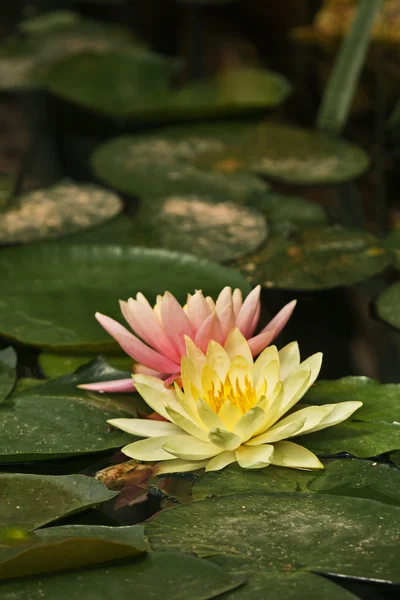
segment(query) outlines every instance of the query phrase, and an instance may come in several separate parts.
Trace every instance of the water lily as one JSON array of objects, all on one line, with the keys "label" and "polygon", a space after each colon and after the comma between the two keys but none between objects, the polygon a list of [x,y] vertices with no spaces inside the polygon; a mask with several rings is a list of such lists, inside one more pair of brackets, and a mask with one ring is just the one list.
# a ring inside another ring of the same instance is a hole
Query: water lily
[{"label": "water lily", "polygon": [[250,344],[236,327],[228,336],[224,347],[214,340],[209,343],[206,355],[190,339],[186,337],[186,355],[181,362],[182,389],[176,382],[168,389],[163,382],[153,376],[139,375],[135,377],[136,388],[149,406],[167,421],[158,421],[143,419],[115,419],[108,421],[111,425],[144,439],[129,444],[121,450],[128,456],[139,461],[164,462],[158,474],[193,470],[204,467],[207,471],[218,470],[234,462],[247,469],[263,468],[270,464],[301,469],[320,469],[324,467],[313,453],[288,439],[338,424],[347,418],[363,404],[357,401],[304,407],[292,413],[293,408],[317,378],[322,363],[322,354],[318,353],[301,362],[297,342],[291,343],[278,352],[276,346],[268,346],[254,362]]},{"label": "water lily", "polygon": [[[142,293],[138,293],[136,299],[130,298],[127,302],[120,301],[121,312],[136,335],[111,318],[98,312],[95,317],[104,328],[119,344],[124,351],[138,363],[134,369],[135,373],[141,373],[172,381],[180,375],[182,357],[186,356],[186,348],[185,337],[189,337],[205,353],[210,339],[224,345],[230,332],[236,326],[248,341],[252,355],[256,356],[279,334],[289,319],[296,305],[296,301],[289,302],[262,330],[258,335],[254,335],[260,316],[260,286],[256,286],[243,302],[242,294],[239,289],[223,288],[215,303],[211,297],[205,297],[201,291],[187,297],[187,302],[183,308],[170,292],[158,296],[156,304],[152,307]],[[78,387],[89,390],[111,392],[134,391],[132,378],[123,379],[99,383],[85,384]]]}]

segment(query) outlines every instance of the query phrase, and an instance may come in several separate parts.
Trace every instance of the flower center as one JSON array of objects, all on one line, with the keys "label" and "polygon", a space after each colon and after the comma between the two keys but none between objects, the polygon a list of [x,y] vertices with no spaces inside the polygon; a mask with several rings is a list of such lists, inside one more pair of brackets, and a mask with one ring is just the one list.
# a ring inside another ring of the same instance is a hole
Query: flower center
[{"label": "flower center", "polygon": [[233,383],[227,374],[224,382],[220,381],[220,385],[217,390],[213,382],[211,385],[211,389],[208,391],[205,399],[212,409],[218,414],[225,402],[229,401],[240,410],[242,415],[255,406],[257,402],[257,398],[255,390],[246,375],[244,385],[241,386],[237,377]]}]

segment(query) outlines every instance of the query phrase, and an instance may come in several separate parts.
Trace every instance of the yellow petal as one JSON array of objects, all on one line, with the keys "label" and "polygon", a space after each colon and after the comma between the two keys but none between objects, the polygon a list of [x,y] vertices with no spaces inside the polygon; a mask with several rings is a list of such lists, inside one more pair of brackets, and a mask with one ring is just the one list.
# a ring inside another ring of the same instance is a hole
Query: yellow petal
[{"label": "yellow petal", "polygon": [[283,382],[300,364],[300,354],[298,344],[297,342],[291,342],[279,351],[280,369],[280,377]]},{"label": "yellow petal", "polygon": [[254,446],[266,443],[271,443],[279,441],[298,434],[298,433],[302,428],[305,422],[305,419],[299,419],[281,426],[277,426],[251,439],[247,443],[247,445]]},{"label": "yellow petal", "polygon": [[203,399],[199,399],[197,403],[197,407],[198,415],[201,420],[207,429],[218,428],[226,428],[225,424],[219,415],[217,415],[207,402]]},{"label": "yellow petal", "polygon": [[317,457],[309,450],[295,443],[286,441],[281,441],[274,444],[275,451],[270,463],[279,466],[294,468],[304,469],[308,470],[323,469],[324,467]]},{"label": "yellow petal", "polygon": [[213,394],[213,390],[217,391],[222,384],[220,379],[216,371],[211,368],[207,362],[203,368],[201,374],[201,391],[202,389],[201,397],[207,397],[209,393]]},{"label": "yellow petal", "polygon": [[209,460],[206,466],[206,471],[215,471],[220,470],[224,468],[228,465],[236,461],[236,457],[235,452],[229,451],[225,451]]},{"label": "yellow petal", "polygon": [[148,438],[182,433],[179,427],[178,427],[172,423],[163,421],[159,421],[148,419],[121,418],[119,419],[112,419],[107,421],[110,425],[135,436]]},{"label": "yellow petal", "polygon": [[232,402],[228,400],[222,406],[218,414],[218,415],[222,420],[229,431],[233,431],[236,424],[242,416],[241,412]]},{"label": "yellow petal", "polygon": [[236,356],[241,356],[251,365],[253,364],[253,360],[250,348],[246,339],[240,332],[238,328],[235,328],[228,336],[224,345],[224,347],[231,360]]},{"label": "yellow petal", "polygon": [[306,367],[300,367],[295,371],[286,379],[283,390],[283,394],[277,397],[271,407],[270,411],[271,417],[268,423],[268,429],[276,422],[293,406],[298,402],[308,388],[308,386],[311,374],[311,369],[309,365],[304,366]]},{"label": "yellow petal", "polygon": [[254,363],[253,372],[253,376],[254,384],[257,386],[261,378],[262,382],[266,377],[264,373],[265,368],[273,361],[279,361],[279,357],[278,352],[276,346],[269,346],[263,350]]},{"label": "yellow petal", "polygon": [[134,442],[122,448],[123,453],[133,459],[141,461],[160,461],[172,459],[174,456],[167,452],[162,446],[171,439],[180,438],[185,438],[190,439],[190,436],[182,435],[177,436],[162,436],[154,437]]},{"label": "yellow petal", "polygon": [[233,433],[226,430],[217,428],[212,428],[209,432],[208,438],[211,443],[225,450],[231,451],[235,450],[239,447],[242,442],[241,438]]},{"label": "yellow petal", "polygon": [[208,432],[203,426],[199,419],[197,424],[186,416],[176,411],[170,407],[166,407],[166,410],[171,420],[180,428],[190,435],[202,440],[207,441],[208,439]]},{"label": "yellow petal", "polygon": [[206,361],[206,358],[201,349],[197,347],[194,343],[192,339],[185,335],[184,339],[186,343],[186,354],[188,359],[192,364],[196,370],[200,372]]},{"label": "yellow petal", "polygon": [[301,434],[314,432],[340,423],[347,419],[364,404],[359,401],[349,401],[336,404],[326,405],[317,408],[323,408],[330,407],[331,411],[318,423],[313,426],[307,427],[307,421],[305,426],[301,432]]},{"label": "yellow petal", "polygon": [[187,472],[197,470],[206,467],[209,462],[208,459],[203,461],[191,461],[180,459],[173,459],[171,460],[165,461],[161,464],[157,466],[157,475],[179,473],[183,472]]},{"label": "yellow petal", "polygon": [[242,442],[246,442],[253,436],[255,432],[265,420],[265,414],[263,410],[259,407],[254,407],[248,411],[240,418],[235,427],[234,433],[241,438]]},{"label": "yellow petal", "polygon": [[249,364],[243,356],[237,356],[232,359],[229,369],[228,376],[234,389],[238,383],[240,389],[244,389],[247,381],[253,384],[253,379],[251,370]]},{"label": "yellow petal", "polygon": [[283,439],[292,435],[301,435],[310,431],[322,421],[330,415],[334,408],[334,405],[325,405],[321,406],[310,406],[299,410],[280,420],[272,427],[268,430],[267,434],[273,433],[291,425],[294,422],[303,421],[303,426],[295,432],[286,436],[283,436],[279,439]]},{"label": "yellow petal", "polygon": [[242,468],[249,469],[259,469],[268,466],[271,462],[274,452],[274,447],[271,445],[262,445],[256,447],[242,446],[236,450],[236,457],[237,461]]},{"label": "yellow petal", "polygon": [[[275,389],[275,387],[280,380],[280,371],[279,364],[278,360],[273,360],[268,363],[264,368],[262,375],[256,387],[256,394],[258,397],[262,394],[266,393],[267,397],[271,391]],[[266,383],[266,392],[263,387],[264,380]]]},{"label": "yellow petal", "polygon": [[220,380],[224,381],[230,365],[230,360],[228,355],[225,349],[219,344],[213,340],[209,342],[207,353],[207,363],[212,370],[216,372]]},{"label": "yellow petal", "polygon": [[150,376],[137,374],[134,378],[135,387],[148,405],[156,412],[168,420],[170,419],[165,409],[166,405],[170,405],[179,410],[180,405],[173,390],[167,389],[165,386],[163,381],[157,378]]},{"label": "yellow petal", "polygon": [[170,436],[168,440],[163,446],[164,450],[175,457],[187,460],[202,460],[210,458],[219,454],[223,451],[220,447],[214,445],[208,442],[203,441],[190,436]]}]

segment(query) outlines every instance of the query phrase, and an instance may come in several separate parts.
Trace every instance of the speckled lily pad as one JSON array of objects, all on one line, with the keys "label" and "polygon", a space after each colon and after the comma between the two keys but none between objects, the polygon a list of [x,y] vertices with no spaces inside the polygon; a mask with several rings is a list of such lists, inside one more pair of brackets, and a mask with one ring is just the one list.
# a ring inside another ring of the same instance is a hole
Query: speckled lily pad
[{"label": "speckled lily pad", "polygon": [[238,266],[253,284],[260,283],[265,287],[295,290],[318,290],[353,285],[383,272],[391,263],[391,256],[374,236],[361,231],[345,229],[337,226],[332,226],[298,232],[294,238],[289,240],[282,237],[272,236],[266,246],[254,254],[238,260]]},{"label": "speckled lily pad", "polygon": [[100,224],[118,214],[122,208],[122,203],[116,194],[94,185],[80,185],[68,181],[61,182],[50,188],[27,193],[14,200],[10,208],[1,214],[0,225],[0,244],[8,244],[30,242],[41,239],[53,238],[65,235]]}]

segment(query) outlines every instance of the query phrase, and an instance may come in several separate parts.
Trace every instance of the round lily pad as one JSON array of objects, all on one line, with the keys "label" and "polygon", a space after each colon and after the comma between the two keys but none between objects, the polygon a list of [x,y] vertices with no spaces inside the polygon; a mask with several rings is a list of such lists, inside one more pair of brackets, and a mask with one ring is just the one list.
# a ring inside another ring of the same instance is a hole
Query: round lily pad
[{"label": "round lily pad", "polygon": [[275,236],[270,237],[266,246],[256,253],[238,260],[237,265],[253,284],[261,283],[264,287],[295,290],[319,290],[352,285],[368,279],[384,271],[391,263],[391,255],[374,236],[362,231],[345,229],[337,226],[300,231],[291,239]]},{"label": "round lily pad", "polygon": [[1,214],[0,225],[0,244],[8,244],[29,242],[41,239],[53,238],[65,235],[100,224],[118,214],[122,208],[122,203],[116,194],[91,184],[86,185],[69,182],[61,182],[50,188],[33,191],[14,199],[10,207]]},{"label": "round lily pad", "polygon": [[[290,93],[291,89],[289,84],[283,76],[267,70],[256,68],[235,68],[217,74],[210,78],[187,84],[177,89],[173,85],[172,79],[179,62],[148,52],[129,52],[125,50],[110,52],[106,54],[91,54],[75,56],[58,64],[53,70],[48,81],[49,88],[53,94],[86,109],[112,117],[123,117],[127,119],[153,121],[169,121],[178,119],[226,116],[230,114],[243,114],[275,107],[282,103]],[[104,87],[104,79],[108,80],[108,85]]]},{"label": "round lily pad", "polygon": [[69,11],[57,11],[21,22],[21,26],[24,36],[12,36],[6,39],[0,49],[0,89],[17,89],[36,88],[43,85],[52,66],[58,62],[64,60],[69,56],[87,51],[98,53],[108,52],[114,48],[129,48],[139,43],[127,29],[113,24],[107,24],[89,20]]},{"label": "round lily pad", "polygon": [[258,211],[229,201],[215,200],[211,197],[197,194],[185,195],[175,194],[163,198],[146,199],[134,220],[123,215],[106,226],[92,231],[88,235],[73,237],[73,243],[87,243],[88,239],[93,243],[109,240],[115,243],[167,249],[188,252],[207,259],[215,259],[221,262],[232,260],[257,248],[266,240],[267,228],[265,220]]},{"label": "round lily pad", "polygon": [[[303,598],[346,598],[338,587],[338,595],[326,595],[321,588],[324,580],[313,573],[364,578],[368,580],[397,581],[400,552],[398,541],[400,530],[400,508],[365,499],[318,494],[274,493],[241,493],[232,495],[200,500],[159,513],[144,529],[153,550],[178,550],[208,558],[224,566],[228,572],[243,573],[249,575],[249,581],[238,598],[263,597],[298,599]],[[308,594],[297,588],[296,579],[299,575],[305,576],[309,587]]]},{"label": "round lily pad", "polygon": [[205,294],[215,297],[225,285],[241,288],[245,292],[249,292],[249,285],[237,271],[188,255],[165,251],[131,247],[48,244],[6,249],[0,253],[0,279],[2,283],[2,292],[0,302],[0,331],[3,336],[46,349],[94,352],[119,348],[93,317],[97,310],[121,321],[118,300],[128,298],[141,291],[151,302],[155,302],[156,295],[167,290],[176,295],[179,301],[184,302],[187,294],[202,288]]},{"label": "round lily pad", "polygon": [[387,324],[397,329],[400,329],[400,282],[397,282],[387,288],[377,299],[376,304],[377,315]]}]

